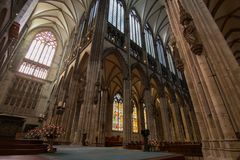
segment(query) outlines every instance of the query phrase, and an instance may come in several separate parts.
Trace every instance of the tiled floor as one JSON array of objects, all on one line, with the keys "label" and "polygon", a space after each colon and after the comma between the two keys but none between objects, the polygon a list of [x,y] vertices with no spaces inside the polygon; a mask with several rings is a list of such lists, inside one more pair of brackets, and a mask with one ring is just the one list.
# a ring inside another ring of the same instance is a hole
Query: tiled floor
[{"label": "tiled floor", "polygon": [[134,160],[149,159],[157,157],[163,157],[173,155],[169,153],[157,152],[144,152],[136,150],[128,150],[120,148],[116,148],[96,147],[90,147],[70,146],[58,146],[57,151],[56,153],[52,153],[44,154],[33,156],[0,156],[0,160]]}]

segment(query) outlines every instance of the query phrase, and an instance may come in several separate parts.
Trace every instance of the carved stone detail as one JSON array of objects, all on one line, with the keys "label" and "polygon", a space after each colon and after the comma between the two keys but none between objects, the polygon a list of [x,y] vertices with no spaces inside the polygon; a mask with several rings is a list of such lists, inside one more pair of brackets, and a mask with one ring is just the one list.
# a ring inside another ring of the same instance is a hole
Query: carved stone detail
[{"label": "carved stone detail", "polygon": [[203,45],[199,37],[198,32],[194,23],[191,15],[187,12],[186,11],[183,7],[179,0],[178,1],[180,12],[180,23],[183,27],[183,34],[185,38],[185,39],[190,46],[191,51],[195,54],[197,55],[201,55],[203,51]]},{"label": "carved stone detail", "polygon": [[169,44],[171,46],[174,59],[176,67],[180,72],[183,72],[184,70],[184,64],[181,58],[180,57],[178,49],[176,45],[176,41],[174,36],[175,35],[171,34]]},{"label": "carved stone detail", "polygon": [[18,39],[19,35],[20,24],[16,22],[13,22],[13,23],[10,28],[9,31],[9,39],[12,40]]}]

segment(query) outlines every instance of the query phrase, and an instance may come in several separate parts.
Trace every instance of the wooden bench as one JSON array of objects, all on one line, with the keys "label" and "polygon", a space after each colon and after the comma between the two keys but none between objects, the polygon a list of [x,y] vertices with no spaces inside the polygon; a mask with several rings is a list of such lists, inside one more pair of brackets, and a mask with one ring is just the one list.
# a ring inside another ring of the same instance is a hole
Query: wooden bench
[{"label": "wooden bench", "polygon": [[105,137],[105,146],[107,147],[118,146],[122,146],[123,142],[123,141],[122,137],[118,136],[113,136],[109,137]]}]

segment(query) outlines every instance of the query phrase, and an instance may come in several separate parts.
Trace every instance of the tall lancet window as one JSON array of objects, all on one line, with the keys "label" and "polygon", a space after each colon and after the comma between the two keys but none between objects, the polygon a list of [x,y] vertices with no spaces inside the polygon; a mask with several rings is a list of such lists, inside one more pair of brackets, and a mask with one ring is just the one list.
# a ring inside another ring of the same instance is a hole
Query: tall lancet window
[{"label": "tall lancet window", "polygon": [[133,10],[132,10],[129,15],[130,32],[130,39],[134,42],[139,46],[142,47],[141,32],[139,18],[137,16],[136,12]]},{"label": "tall lancet window", "polygon": [[124,33],[124,10],[122,2],[119,0],[109,0],[109,7],[108,22],[110,23],[123,33]]},{"label": "tall lancet window", "polygon": [[169,65],[169,68],[172,73],[175,74],[175,70],[172,56],[169,52],[168,50],[167,52],[167,57]]},{"label": "tall lancet window", "polygon": [[132,108],[133,106],[132,111],[132,129],[133,133],[138,133],[138,120],[137,116],[138,118],[137,113],[137,108],[135,103],[133,100],[133,103],[132,101],[133,105]]},{"label": "tall lancet window", "polygon": [[149,25],[146,25],[144,29],[145,40],[146,48],[147,53],[153,57],[154,59],[155,57],[155,53],[153,40],[153,36],[151,31]]},{"label": "tall lancet window", "polygon": [[145,104],[143,104],[143,108],[144,120],[144,124],[146,126],[144,126],[146,130],[148,128],[147,123],[147,110]]},{"label": "tall lancet window", "polygon": [[114,97],[113,106],[113,113],[112,126],[112,130],[115,131],[123,131],[123,100],[120,94],[116,94]]},{"label": "tall lancet window", "polygon": [[166,66],[166,61],[164,52],[163,47],[163,46],[160,40],[158,39],[156,43],[157,45],[157,50],[160,64],[161,63],[165,68]]},{"label": "tall lancet window", "polygon": [[19,69],[19,72],[39,78],[44,79],[48,76],[47,75],[48,71],[50,67],[56,50],[57,44],[56,38],[54,36],[51,31],[45,31],[37,34],[32,42],[24,59]]},{"label": "tall lancet window", "polygon": [[93,5],[90,11],[89,17],[88,26],[89,27],[91,28],[95,22],[95,21],[97,14],[99,6],[99,0],[96,0],[95,4]]}]

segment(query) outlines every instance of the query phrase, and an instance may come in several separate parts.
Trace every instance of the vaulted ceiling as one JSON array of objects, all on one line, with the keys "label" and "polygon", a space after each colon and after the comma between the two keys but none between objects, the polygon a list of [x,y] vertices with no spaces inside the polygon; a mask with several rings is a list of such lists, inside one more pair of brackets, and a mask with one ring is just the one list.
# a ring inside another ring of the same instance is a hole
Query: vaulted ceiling
[{"label": "vaulted ceiling", "polygon": [[[92,0],[40,0],[31,18],[30,25],[30,31],[39,27],[52,27],[56,32],[62,41],[63,44],[68,40],[75,26],[77,26],[81,17],[84,13],[84,12],[88,10]],[[132,9],[134,8],[137,12],[141,19],[141,23],[143,27],[147,22],[151,27],[153,31],[154,36],[160,35],[165,43],[168,39],[169,35],[168,33],[169,27],[167,16],[165,10],[163,6],[164,0],[125,0],[126,5],[128,10]]]},{"label": "vaulted ceiling", "polygon": [[238,0],[204,0],[206,4],[214,18],[224,36],[233,52],[233,53],[240,65],[240,1]]},{"label": "vaulted ceiling", "polygon": [[39,27],[50,27],[54,29],[64,44],[67,41],[71,34],[74,28],[78,23],[81,17],[90,4],[90,0],[40,0],[31,18],[31,23],[30,30],[32,30]]},{"label": "vaulted ceiling", "polygon": [[126,4],[128,9],[134,8],[137,12],[141,19],[142,26],[143,26],[147,23],[150,25],[153,31],[154,36],[160,35],[163,41],[163,42],[167,42],[169,37],[169,23],[166,12],[164,6],[164,0],[126,0]]}]

